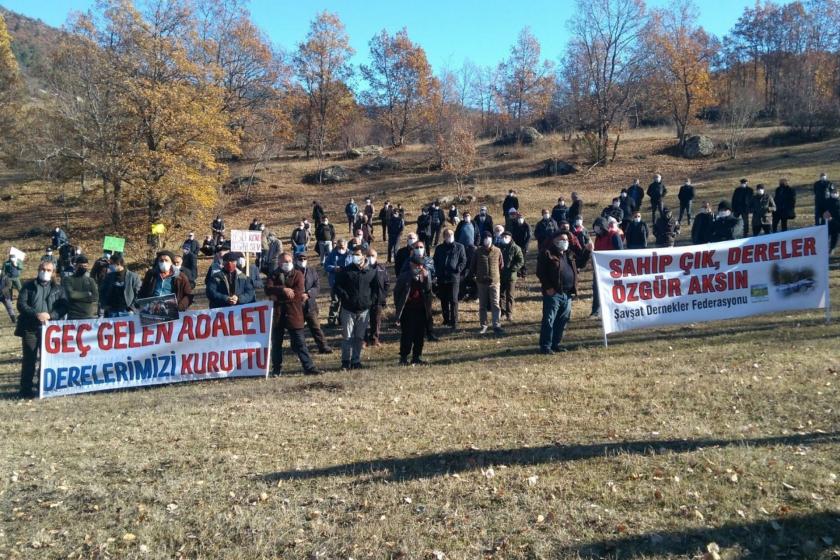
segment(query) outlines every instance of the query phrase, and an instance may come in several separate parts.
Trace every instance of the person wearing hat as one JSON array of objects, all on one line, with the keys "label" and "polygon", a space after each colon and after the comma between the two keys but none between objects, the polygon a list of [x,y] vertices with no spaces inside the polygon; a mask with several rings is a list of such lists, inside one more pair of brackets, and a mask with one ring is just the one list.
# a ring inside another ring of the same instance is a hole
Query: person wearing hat
[{"label": "person wearing hat", "polygon": [[98,314],[99,291],[97,282],[89,275],[90,267],[88,258],[84,255],[79,255],[75,260],[75,269],[72,275],[65,278],[62,283],[67,301],[67,319],[71,320],[96,318]]},{"label": "person wearing hat", "polygon": [[266,281],[265,292],[269,299],[274,302],[274,308],[272,332],[272,375],[281,375],[283,371],[283,341],[288,331],[292,350],[297,356],[306,374],[320,374],[321,372],[313,363],[304,339],[305,313],[304,314],[305,286],[304,272],[294,265],[292,255],[284,251],[279,257],[279,266]]},{"label": "person wearing hat", "polygon": [[[610,228],[606,219],[599,217],[594,221],[592,230],[595,237],[591,244],[593,251],[611,251],[624,249],[624,242],[618,228]],[[593,272],[592,279],[592,287],[593,295],[591,312],[590,317],[595,318],[600,317],[600,304],[597,283],[597,277]]]},{"label": "person wearing hat", "polygon": [[223,268],[212,275],[206,287],[206,291],[210,308],[227,307],[255,302],[255,288],[252,280],[239,267],[239,260],[242,259],[244,267],[244,254],[237,252],[227,252],[223,258]]},{"label": "person wearing hat", "polygon": [[370,309],[373,302],[373,294],[378,290],[377,271],[373,268],[368,266],[367,259],[358,247],[351,255],[343,269],[337,273],[334,290],[341,303],[340,321],[343,340],[341,352],[341,369],[362,369],[361,356],[364,345],[364,339],[368,325]]},{"label": "person wearing hat", "polygon": [[395,316],[397,324],[401,331],[400,346],[400,365],[409,365],[408,356],[412,355],[411,364],[418,365],[424,365],[428,364],[422,358],[426,329],[429,323],[432,312],[432,278],[430,273],[426,270],[423,258],[415,255],[410,258],[408,266],[398,277],[394,293],[396,312]]},{"label": "person wearing hat", "polygon": [[136,311],[137,307],[136,302],[141,285],[141,281],[138,275],[125,267],[125,260],[122,254],[116,253],[111,256],[111,271],[107,274],[100,291],[100,311],[106,318],[121,317],[127,316]]},{"label": "person wearing hat", "polygon": [[823,219],[828,223],[829,239],[829,255],[833,252],[838,243],[838,237],[840,237],[840,192],[833,184],[829,189],[829,196],[825,201],[824,206]]},{"label": "person wearing hat", "polygon": [[558,232],[539,253],[537,267],[537,276],[540,282],[543,302],[539,342],[540,352],[544,354],[553,354],[564,350],[560,345],[567,325],[571,317],[572,299],[577,293],[578,272],[575,259],[571,251],[571,234],[566,232]]},{"label": "person wearing hat", "polygon": [[479,240],[482,238],[485,232],[493,232],[494,228],[494,222],[492,217],[488,212],[486,206],[481,206],[478,215],[474,221],[476,229],[476,235]]},{"label": "person wearing hat", "polygon": [[680,229],[669,207],[663,207],[659,216],[653,226],[653,233],[656,241],[657,247],[662,248],[673,247],[675,242],[676,237],[679,233]]},{"label": "person wearing hat", "polygon": [[742,178],[733,193],[728,209],[735,218],[739,218],[743,224],[742,229],[742,237],[748,236],[748,229],[750,224],[749,217],[751,207],[754,194],[753,189],[749,187],[747,178]]},{"label": "person wearing hat", "polygon": [[58,264],[58,261],[54,255],[54,251],[52,247],[48,246],[45,250],[45,254],[40,258],[41,262],[48,261],[52,263],[56,268]]},{"label": "person wearing hat", "polygon": [[186,311],[193,302],[192,288],[185,274],[181,274],[173,268],[174,255],[171,251],[165,250],[157,253],[153,267],[147,271],[142,282],[139,297],[146,298],[174,294],[179,311]]},{"label": "person wearing hat", "polygon": [[502,269],[500,275],[500,305],[502,315],[509,321],[511,320],[515,299],[515,285],[518,272],[524,264],[524,256],[519,246],[513,242],[512,233],[509,231],[504,231],[501,237],[499,247],[502,255],[503,263]]},{"label": "person wearing hat", "polygon": [[495,334],[503,334],[500,321],[501,311],[499,304],[500,293],[501,273],[503,262],[502,254],[498,247],[493,245],[493,233],[488,230],[483,233],[481,246],[477,248],[471,259],[469,277],[475,280],[477,288],[479,304],[480,335],[488,331],[487,316],[488,310],[491,311],[493,329]]},{"label": "person wearing hat", "polygon": [[519,209],[519,201],[517,197],[514,189],[510,189],[502,204],[503,214],[506,218],[511,214],[512,209],[514,214],[518,213]]},{"label": "person wearing hat", "polygon": [[714,218],[709,201],[704,201],[701,207],[701,211],[694,217],[694,222],[692,225],[691,235],[693,244],[705,244],[711,242]]},{"label": "person wearing hat", "polygon": [[712,225],[711,242],[716,242],[732,240],[743,236],[744,224],[741,218],[733,215],[732,208],[729,202],[722,200],[718,206],[718,213]]}]

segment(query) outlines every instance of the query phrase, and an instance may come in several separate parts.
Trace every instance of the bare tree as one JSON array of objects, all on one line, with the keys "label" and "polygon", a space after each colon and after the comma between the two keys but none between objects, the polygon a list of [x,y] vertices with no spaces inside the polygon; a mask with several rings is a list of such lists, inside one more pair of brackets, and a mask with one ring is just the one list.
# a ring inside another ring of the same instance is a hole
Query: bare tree
[{"label": "bare tree", "polygon": [[723,121],[726,134],[727,151],[731,159],[736,159],[739,150],[743,143],[746,129],[752,124],[761,108],[761,101],[753,90],[745,88],[741,88],[730,93],[729,100],[723,111]]}]

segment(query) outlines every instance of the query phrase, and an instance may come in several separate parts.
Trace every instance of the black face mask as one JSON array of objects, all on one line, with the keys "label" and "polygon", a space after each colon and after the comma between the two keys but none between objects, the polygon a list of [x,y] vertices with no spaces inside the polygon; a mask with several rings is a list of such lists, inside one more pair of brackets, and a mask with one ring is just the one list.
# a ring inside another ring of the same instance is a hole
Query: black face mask
[{"label": "black face mask", "polygon": [[87,271],[85,268],[78,268],[74,271],[74,275],[78,277],[84,276]]}]

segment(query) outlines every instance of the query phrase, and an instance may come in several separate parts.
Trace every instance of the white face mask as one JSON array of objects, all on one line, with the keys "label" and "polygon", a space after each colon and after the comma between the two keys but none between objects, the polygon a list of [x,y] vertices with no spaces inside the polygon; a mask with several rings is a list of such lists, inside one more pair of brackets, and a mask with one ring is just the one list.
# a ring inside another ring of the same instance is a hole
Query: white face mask
[{"label": "white face mask", "polygon": [[370,266],[374,266],[376,263],[377,258],[373,256],[369,256],[371,257],[368,257],[368,262]]},{"label": "white face mask", "polygon": [[561,251],[565,251],[568,249],[569,243],[567,240],[557,240],[559,241],[555,242],[555,246]]},{"label": "white face mask", "polygon": [[293,269],[293,263],[289,262],[284,262],[281,264],[281,268],[283,272],[288,273],[292,271]]},{"label": "white face mask", "polygon": [[721,218],[725,218],[730,216],[731,215],[731,211],[727,210],[723,210],[718,213],[718,216]]},{"label": "white face mask", "polygon": [[471,217],[465,217],[464,219],[465,223],[471,223]]},{"label": "white face mask", "polygon": [[544,220],[548,220],[550,217],[550,215],[548,214],[544,214],[543,217]]},{"label": "white face mask", "polygon": [[484,246],[489,248],[492,244],[492,239],[490,238],[484,238],[483,243]]},{"label": "white face mask", "polygon": [[502,244],[505,245],[509,245],[511,241],[511,238],[509,237],[503,237],[501,240]]},{"label": "white face mask", "polygon": [[246,264],[246,259],[244,258],[240,258],[237,260],[237,264],[240,268],[244,268]]},{"label": "white face mask", "polygon": [[518,224],[524,224],[524,218],[521,218],[521,217],[517,219]]},{"label": "white face mask", "polygon": [[454,238],[452,237],[447,236],[444,240],[446,244],[451,244],[454,242]]},{"label": "white face mask", "polygon": [[840,198],[840,193],[835,192],[830,195],[831,198],[836,199]]},{"label": "white face mask", "polygon": [[415,255],[423,257],[425,253],[425,248],[423,247],[417,247],[419,248],[415,248],[414,251]]},{"label": "white face mask", "polygon": [[575,226],[578,227],[582,227],[583,223],[582,220],[576,220],[575,222]]},{"label": "white face mask", "polygon": [[38,277],[39,281],[43,282],[47,282],[51,281],[52,275],[52,271],[39,271],[38,273]]},{"label": "white face mask", "polygon": [[158,263],[159,270],[165,273],[169,272],[172,267],[172,263],[163,261]]},{"label": "white face mask", "polygon": [[345,248],[341,248],[337,249],[338,254],[343,255],[347,252]]},{"label": "white face mask", "polygon": [[636,223],[640,223],[641,221],[641,217],[634,217],[634,222]]},{"label": "white face mask", "polygon": [[181,266],[175,265],[173,265],[172,268],[173,272],[177,274],[178,273],[180,272]]},{"label": "white face mask", "polygon": [[765,189],[759,189],[756,191],[758,195],[763,195],[765,191],[763,190]]},{"label": "white face mask", "polygon": [[297,262],[297,266],[298,266],[302,269],[306,269],[308,264],[307,260],[298,260]]},{"label": "white face mask", "polygon": [[407,242],[407,246],[410,247],[414,245],[417,241],[417,239],[415,238],[408,238]]},{"label": "white face mask", "polygon": [[360,267],[363,262],[363,257],[359,256],[353,256],[352,259],[353,264],[354,264]]}]

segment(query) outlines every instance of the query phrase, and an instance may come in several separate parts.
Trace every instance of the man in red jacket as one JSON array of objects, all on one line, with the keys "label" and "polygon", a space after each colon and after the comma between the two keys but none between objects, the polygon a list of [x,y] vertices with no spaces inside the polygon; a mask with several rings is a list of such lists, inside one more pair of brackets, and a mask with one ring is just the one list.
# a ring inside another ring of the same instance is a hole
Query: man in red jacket
[{"label": "man in red jacket", "polygon": [[304,339],[304,332],[305,320],[303,308],[304,300],[304,276],[302,272],[294,267],[291,254],[285,252],[280,255],[280,266],[266,281],[265,291],[270,300],[275,302],[274,322],[272,332],[272,375],[282,375],[283,356],[282,343],[287,330],[289,334],[292,351],[296,353],[304,369],[304,373],[310,375],[322,373],[313,363]]}]

